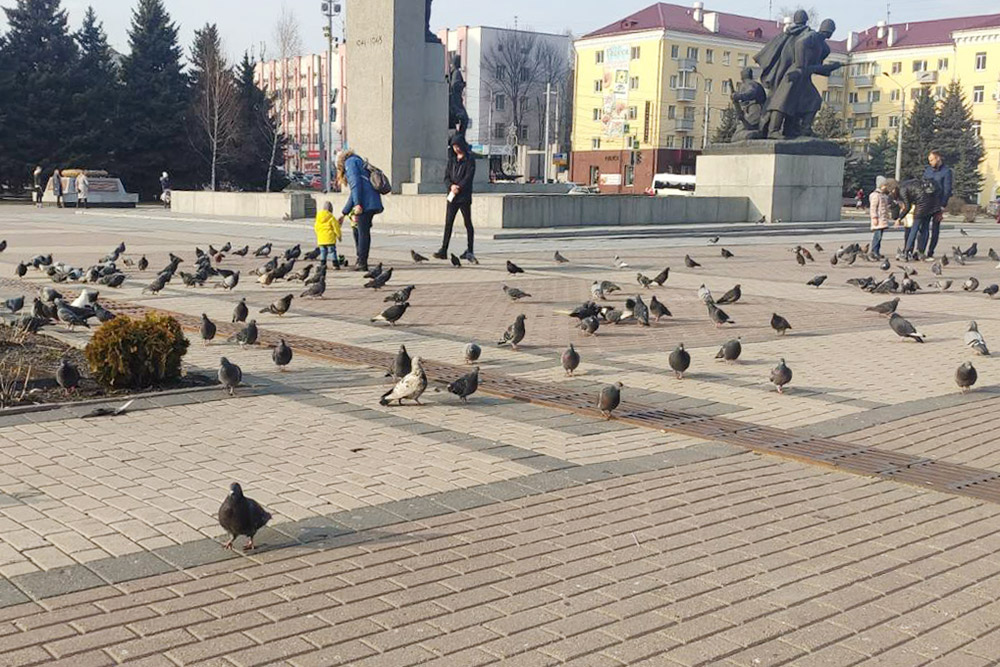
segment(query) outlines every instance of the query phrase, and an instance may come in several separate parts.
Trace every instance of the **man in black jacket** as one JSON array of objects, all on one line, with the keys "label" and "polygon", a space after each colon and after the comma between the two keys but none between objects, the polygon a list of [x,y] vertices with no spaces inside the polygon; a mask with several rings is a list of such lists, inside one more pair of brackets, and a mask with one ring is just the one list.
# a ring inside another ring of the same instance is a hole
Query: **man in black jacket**
[{"label": "man in black jacket", "polygon": [[451,147],[455,157],[448,160],[445,181],[449,188],[443,244],[441,248],[433,257],[440,259],[447,259],[450,240],[456,215],[460,210],[465,225],[467,238],[467,250],[460,257],[473,263],[478,263],[473,253],[474,239],[474,231],[471,215],[471,208],[475,170],[475,159],[463,135],[459,132],[451,140]]},{"label": "man in black jacket", "polygon": [[897,219],[904,219],[912,210],[913,216],[913,224],[907,231],[904,252],[908,260],[914,256],[916,243],[918,235],[922,233],[926,237],[928,227],[932,218],[940,208],[940,188],[934,180],[925,179],[912,179],[902,182],[899,187],[896,199],[902,202],[903,206]]}]

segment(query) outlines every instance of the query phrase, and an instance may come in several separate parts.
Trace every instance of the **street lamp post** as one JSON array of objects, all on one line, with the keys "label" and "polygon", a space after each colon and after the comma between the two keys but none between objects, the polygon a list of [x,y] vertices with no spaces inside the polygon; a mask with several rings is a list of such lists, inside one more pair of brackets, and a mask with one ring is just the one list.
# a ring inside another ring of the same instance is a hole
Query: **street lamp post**
[{"label": "street lamp post", "polygon": [[905,92],[906,88],[920,80],[916,80],[907,86],[903,86],[893,79],[887,72],[883,72],[883,75],[896,85],[900,94],[900,114],[897,126],[897,144],[895,168],[895,178],[898,183],[901,178],[901,172],[903,137],[903,130],[905,111]]},{"label": "street lamp post", "polygon": [[[320,112],[317,117],[320,124],[320,157],[322,161],[323,188],[326,193],[331,192],[331,176],[330,153],[332,145],[333,113],[332,103],[334,98],[332,70],[334,37],[333,32],[333,17],[340,14],[341,8],[340,2],[326,1],[321,4],[321,9],[328,22],[322,29],[327,40],[326,84],[319,97]],[[324,114],[325,112],[325,131],[323,130]]]}]

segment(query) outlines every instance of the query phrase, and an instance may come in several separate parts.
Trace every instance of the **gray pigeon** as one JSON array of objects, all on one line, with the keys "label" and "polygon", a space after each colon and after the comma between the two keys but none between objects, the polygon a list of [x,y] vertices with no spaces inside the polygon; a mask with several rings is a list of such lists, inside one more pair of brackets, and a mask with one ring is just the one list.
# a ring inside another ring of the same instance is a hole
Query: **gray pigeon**
[{"label": "gray pigeon", "polygon": [[26,298],[22,295],[15,298],[8,299],[4,302],[4,306],[12,313],[16,313],[22,309]]},{"label": "gray pigeon", "polygon": [[963,286],[963,290],[969,292],[978,290],[979,283],[978,279],[974,277],[970,277],[964,282]]},{"label": "gray pigeon", "polygon": [[525,323],[525,314],[520,314],[504,333],[501,340],[496,344],[499,346],[509,345],[513,350],[517,350],[517,345],[522,341],[526,334]]},{"label": "gray pigeon", "polygon": [[566,258],[557,250],[554,254],[554,262],[562,264],[570,261]]},{"label": "gray pigeon", "polygon": [[561,360],[562,366],[567,376],[572,376],[575,370],[580,365],[580,356],[571,343],[568,348],[562,353]]},{"label": "gray pigeon", "polygon": [[220,360],[220,367],[218,373],[218,377],[219,381],[228,392],[230,396],[234,396],[236,387],[242,382],[242,372],[239,366],[230,362],[227,358],[223,357]]},{"label": "gray pigeon", "polygon": [[392,377],[394,381],[398,381],[410,373],[412,369],[412,360],[404,345],[401,345],[395,356],[389,370],[386,374],[387,377]]},{"label": "gray pigeon", "polygon": [[649,289],[653,282],[650,278],[639,272],[637,275],[637,283],[644,288]]},{"label": "gray pigeon", "polygon": [[287,345],[284,339],[280,339],[278,344],[272,351],[272,361],[278,366],[279,370],[284,371],[286,366],[290,363],[293,357],[293,352],[291,347]]},{"label": "gray pigeon", "polygon": [[966,393],[976,382],[978,378],[978,374],[971,362],[966,362],[957,368],[955,379],[962,393]]},{"label": "gray pigeon", "polygon": [[651,280],[661,287],[667,280],[669,275],[670,267],[666,267],[658,274]]},{"label": "gray pigeon", "polygon": [[787,366],[784,358],[781,358],[777,366],[771,371],[770,378],[771,383],[775,385],[779,394],[783,392],[783,386],[789,383],[792,378],[792,370]]},{"label": "gray pigeon", "polygon": [[990,354],[984,338],[978,329],[978,325],[976,321],[970,321],[968,329],[964,336],[964,342],[966,346],[972,348],[978,355],[985,356],[989,356]]},{"label": "gray pigeon", "polygon": [[419,399],[426,389],[427,385],[427,378],[422,366],[420,357],[413,357],[411,372],[399,380],[392,389],[382,395],[379,402],[383,406],[388,406],[393,400],[402,406],[402,400],[412,400],[419,405]]},{"label": "gray pigeon", "polygon": [[739,359],[742,351],[741,338],[737,337],[736,339],[732,339],[724,343],[716,355],[715,359],[722,359],[727,362],[735,361]]},{"label": "gray pigeon", "polygon": [[672,315],[668,308],[658,300],[654,294],[651,299],[649,306],[650,314],[655,317],[655,321],[659,322],[660,318],[665,316],[670,318]]},{"label": "gray pigeon", "polygon": [[293,298],[293,294],[287,294],[282,297],[265,308],[261,309],[259,313],[268,313],[277,315],[280,317],[284,315],[289,309]]},{"label": "gray pigeon", "polygon": [[234,323],[241,323],[246,322],[246,319],[249,313],[245,298],[242,298],[239,303],[235,307],[233,312],[232,321]]},{"label": "gray pigeon", "polygon": [[874,306],[867,307],[865,311],[870,311],[875,312],[881,315],[890,315],[895,312],[900,301],[900,297],[896,297],[890,301],[883,302]]},{"label": "gray pigeon", "polygon": [[387,322],[393,327],[397,321],[402,318],[409,306],[408,301],[400,304],[393,304],[371,319],[371,322],[382,321]]},{"label": "gray pigeon", "polygon": [[986,294],[992,299],[1000,290],[1000,285],[995,284],[991,284],[982,291]]},{"label": "gray pigeon", "polygon": [[740,300],[742,295],[740,284],[736,284],[733,288],[728,291],[714,302],[718,304],[733,304]]},{"label": "gray pigeon", "polygon": [[773,312],[770,325],[779,335],[784,335],[786,331],[792,329],[790,323],[783,317]]},{"label": "gray pigeon", "polygon": [[598,399],[598,408],[607,421],[611,419],[614,411],[620,405],[621,399],[621,390],[624,385],[620,382],[611,385],[607,385],[601,389]]},{"label": "gray pigeon", "polygon": [[515,287],[510,287],[503,284],[502,289],[509,299],[515,302],[523,298],[530,297],[532,295]]},{"label": "gray pigeon", "polygon": [[891,315],[889,323],[895,333],[902,338],[911,338],[922,344],[925,338],[924,334],[918,332],[910,322],[895,312]]},{"label": "gray pigeon", "polygon": [[599,328],[600,324],[599,318],[595,316],[590,316],[581,320],[578,326],[586,335],[595,335]]},{"label": "gray pigeon", "polygon": [[308,285],[306,289],[300,294],[300,298],[318,298],[322,299],[327,286],[324,278]]},{"label": "gray pigeon", "polygon": [[383,302],[403,303],[408,301],[412,291],[416,289],[416,285],[410,284],[388,296],[383,299]]},{"label": "gray pigeon", "polygon": [[464,355],[465,363],[473,363],[479,360],[482,351],[480,346],[473,342],[469,342],[464,349]]},{"label": "gray pigeon", "polygon": [[147,285],[142,291],[142,295],[148,292],[155,295],[164,289],[169,279],[168,274],[158,274],[149,285]]},{"label": "gray pigeon", "polygon": [[689,367],[691,362],[690,353],[685,350],[682,342],[670,354],[668,360],[670,366],[674,371],[677,379],[683,379],[684,373]]},{"label": "gray pigeon", "polygon": [[826,281],[827,277],[826,275],[817,275],[805,283],[810,286],[819,287]]},{"label": "gray pigeon", "polygon": [[243,550],[248,551],[254,548],[253,539],[257,532],[267,524],[272,517],[258,502],[245,496],[239,483],[233,483],[230,487],[230,493],[221,505],[218,511],[218,520],[220,525],[230,536],[230,540],[223,546],[227,549],[232,550],[235,539],[240,536],[247,536],[247,541]]},{"label": "gray pigeon", "polygon": [[234,341],[238,342],[240,346],[253,345],[257,342],[258,334],[258,328],[255,319],[251,319],[247,326],[226,340],[230,342]]},{"label": "gray pigeon", "polygon": [[467,402],[467,398],[477,391],[479,383],[479,376],[480,368],[476,366],[473,371],[459,378],[448,385],[448,391],[462,399],[463,402]]},{"label": "gray pigeon", "polygon": [[79,385],[81,376],[77,367],[71,363],[66,358],[62,358],[56,372],[56,380],[59,386],[69,393],[71,389],[76,389]]},{"label": "gray pigeon", "polygon": [[200,330],[201,337],[206,344],[213,340],[217,332],[217,326],[208,317],[204,312],[202,315],[202,320]]},{"label": "gray pigeon", "polygon": [[641,295],[636,294],[633,311],[633,315],[638,323],[643,326],[649,326],[649,310],[647,306],[643,301]]},{"label": "gray pigeon", "polygon": [[716,306],[714,302],[707,303],[707,306],[709,315],[714,324],[718,328],[725,324],[735,324],[735,322],[721,309]]}]

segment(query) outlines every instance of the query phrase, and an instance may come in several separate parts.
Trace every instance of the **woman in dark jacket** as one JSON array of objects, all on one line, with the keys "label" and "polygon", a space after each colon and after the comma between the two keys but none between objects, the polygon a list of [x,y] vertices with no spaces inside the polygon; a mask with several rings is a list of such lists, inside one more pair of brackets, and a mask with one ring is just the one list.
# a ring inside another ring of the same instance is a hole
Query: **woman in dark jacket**
[{"label": "woman in dark jacket", "polygon": [[368,271],[368,259],[371,242],[371,230],[374,216],[384,210],[380,193],[371,185],[370,174],[365,165],[365,161],[352,151],[346,150],[337,158],[337,177],[342,186],[348,186],[350,191],[348,199],[344,206],[340,220],[342,225],[345,216],[351,215],[351,224],[357,255],[355,271]]},{"label": "woman in dark jacket", "polygon": [[433,256],[439,259],[447,259],[450,240],[456,215],[460,210],[465,225],[467,238],[467,250],[460,257],[474,263],[478,263],[474,255],[474,231],[471,214],[471,208],[475,170],[475,159],[463,135],[457,133],[450,142],[454,157],[448,161],[445,177],[445,181],[449,188],[443,243],[442,248]]}]

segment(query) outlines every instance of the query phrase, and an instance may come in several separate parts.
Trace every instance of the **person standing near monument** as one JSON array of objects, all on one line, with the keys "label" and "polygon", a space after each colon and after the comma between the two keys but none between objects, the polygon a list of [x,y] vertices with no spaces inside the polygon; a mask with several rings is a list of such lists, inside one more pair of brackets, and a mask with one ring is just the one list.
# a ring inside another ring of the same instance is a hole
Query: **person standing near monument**
[{"label": "person standing near monument", "polygon": [[928,223],[929,229],[929,247],[928,243],[928,234],[926,230],[920,233],[919,242],[921,251],[926,250],[927,259],[932,259],[937,245],[944,210],[947,206],[953,194],[953,172],[951,168],[945,165],[941,152],[932,149],[928,156],[928,165],[925,169],[923,175],[924,179],[933,181],[937,184],[940,195],[937,212],[936,210]]},{"label": "person standing near monument", "polygon": [[[871,242],[870,251],[875,257],[881,259],[881,244],[884,230],[890,227],[893,221],[891,206],[892,202],[890,194],[896,190],[898,185],[895,179],[889,179],[879,175],[876,179],[876,186],[869,198],[869,210],[873,237]],[[897,222],[897,227],[902,223]]]},{"label": "person standing near monument", "polygon": [[317,241],[317,245],[320,249],[320,265],[325,267],[326,259],[330,259],[335,270],[341,270],[339,255],[335,244],[342,238],[341,223],[333,214],[333,206],[328,200],[317,214],[314,225],[314,229]]},{"label": "person standing near monument", "polygon": [[899,185],[898,194],[895,198],[903,204],[898,219],[903,220],[911,211],[913,216],[913,223],[907,231],[904,249],[904,257],[906,261],[911,261],[920,251],[918,239],[921,235],[926,235],[929,223],[935,212],[939,210],[940,188],[934,180],[920,178],[908,180]]},{"label": "person standing near monument", "polygon": [[160,198],[165,208],[170,208],[171,192],[171,186],[168,172],[163,171],[159,180],[161,187],[161,193]]},{"label": "person standing near monument", "polygon": [[80,171],[75,180],[75,184],[77,196],[76,208],[82,208],[86,209],[89,196],[89,179],[85,170],[80,170]]},{"label": "person standing near monument", "polygon": [[58,168],[54,170],[52,178],[52,185],[54,197],[58,208],[63,208],[63,189],[62,178],[60,170]]},{"label": "person standing near monument", "polygon": [[40,165],[35,167],[33,174],[33,188],[35,196],[36,207],[41,209],[42,205],[43,190],[42,179],[42,169]]},{"label": "person standing near monument", "polygon": [[352,233],[354,237],[357,255],[355,271],[368,271],[368,263],[371,241],[371,232],[374,216],[384,211],[380,193],[371,185],[370,176],[365,161],[351,150],[345,150],[337,158],[337,178],[340,185],[349,187],[350,193],[339,220],[342,226],[344,217],[350,214],[352,218]]},{"label": "person standing near monument", "polygon": [[451,138],[451,146],[455,159],[449,159],[446,170],[445,181],[449,188],[447,203],[444,235],[442,248],[433,256],[438,259],[448,259],[448,250],[455,220],[457,213],[461,211],[466,230],[467,242],[467,249],[460,257],[473,263],[478,263],[474,255],[474,231],[471,214],[473,188],[476,166],[474,157],[463,135],[457,134]]}]

